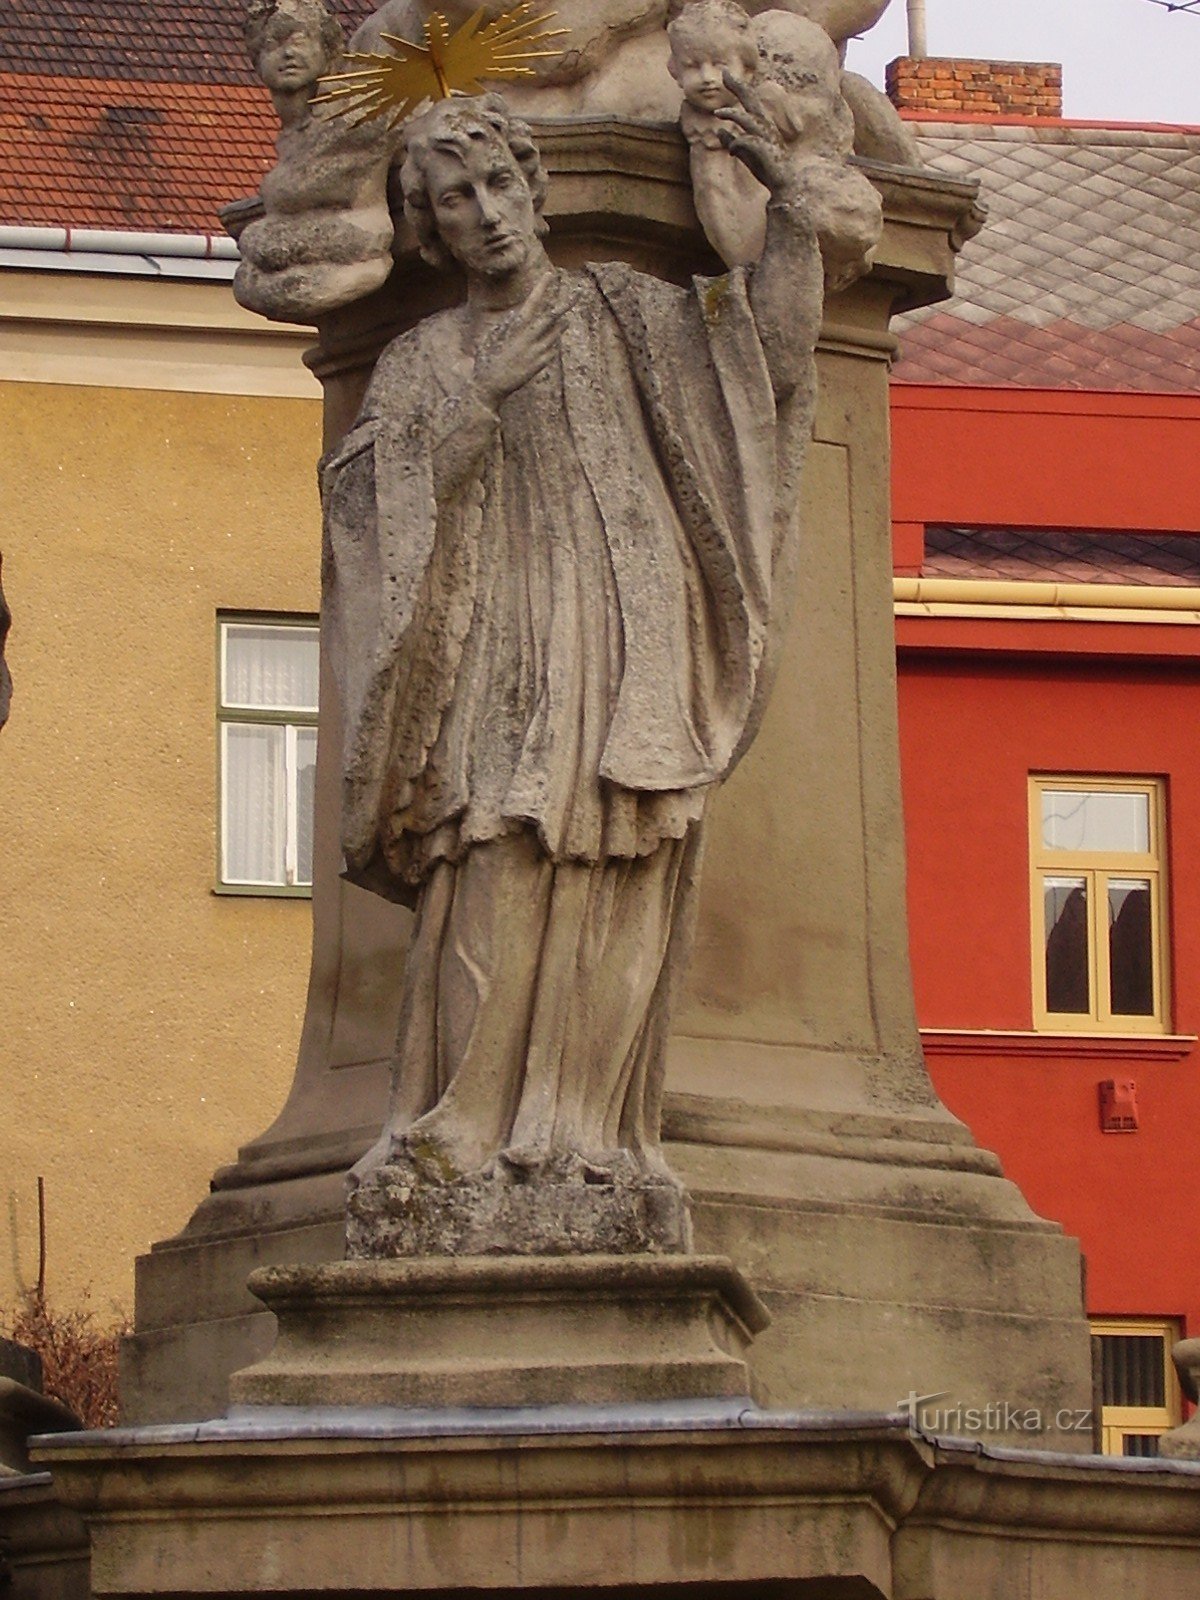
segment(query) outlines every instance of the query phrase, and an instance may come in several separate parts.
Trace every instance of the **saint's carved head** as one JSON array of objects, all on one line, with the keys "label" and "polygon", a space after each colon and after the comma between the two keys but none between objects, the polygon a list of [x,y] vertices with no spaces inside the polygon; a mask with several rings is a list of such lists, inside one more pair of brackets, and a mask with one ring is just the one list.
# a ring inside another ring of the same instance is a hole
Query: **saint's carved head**
[{"label": "saint's carved head", "polygon": [[411,121],[406,128],[406,153],[401,175],[405,211],[416,232],[422,256],[430,264],[445,268],[452,260],[485,277],[501,277],[521,267],[547,231],[542,211],[547,189],[546,174],[528,126],[512,115],[499,95],[445,99]]}]

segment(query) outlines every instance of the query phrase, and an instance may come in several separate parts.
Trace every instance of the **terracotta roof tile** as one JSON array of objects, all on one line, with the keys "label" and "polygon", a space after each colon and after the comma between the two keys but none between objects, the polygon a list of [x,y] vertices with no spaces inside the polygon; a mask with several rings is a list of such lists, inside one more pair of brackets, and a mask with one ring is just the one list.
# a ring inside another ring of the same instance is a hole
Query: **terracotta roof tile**
[{"label": "terracotta roof tile", "polygon": [[901,355],[894,372],[897,381],[1150,391],[1195,390],[1200,384],[1200,134],[1194,130],[1080,127],[1066,124],[921,123],[914,125],[929,164],[958,176],[979,175],[990,221],[959,257],[955,300],[900,318]]},{"label": "terracotta roof tile", "polygon": [[262,86],[195,84],[23,73],[0,75],[0,222],[21,225],[64,225],[158,231],[220,232],[217,209],[227,201],[253,194],[274,158],[275,114]]},{"label": "terracotta roof tile", "polygon": [[[157,81],[254,83],[242,42],[242,5],[239,0],[170,0],[169,4],[155,5],[149,0],[4,0],[0,10],[0,72],[40,72],[60,76],[138,79]],[[331,8],[350,32],[375,8],[373,0],[331,0]]]},{"label": "terracotta roof tile", "polygon": [[1141,585],[1200,586],[1200,536],[1151,533],[1114,533],[1097,531],[1023,530],[927,525],[922,576]]}]

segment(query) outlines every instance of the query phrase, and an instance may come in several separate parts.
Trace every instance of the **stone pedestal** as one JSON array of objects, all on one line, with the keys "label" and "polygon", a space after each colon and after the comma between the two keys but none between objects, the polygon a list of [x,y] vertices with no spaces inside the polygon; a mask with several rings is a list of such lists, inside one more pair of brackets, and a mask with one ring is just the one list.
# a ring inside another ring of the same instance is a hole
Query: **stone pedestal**
[{"label": "stone pedestal", "polygon": [[78,1418],[65,1406],[28,1385],[0,1374],[0,1475],[10,1472],[26,1472],[29,1466],[26,1441],[31,1435],[60,1430],[77,1430],[81,1425]]},{"label": "stone pedestal", "polygon": [[[804,487],[802,574],[794,622],[760,737],[712,807],[694,963],[676,1014],[664,1111],[670,1164],[692,1192],[697,1249],[734,1258],[766,1300],[775,1319],[751,1355],[757,1381],[776,1404],[893,1408],[910,1392],[945,1392],[964,1407],[999,1401],[1075,1413],[1091,1406],[1089,1350],[1076,1245],[1031,1212],[995,1162],[936,1100],[923,1063],[909,979],[897,743],[891,581],[887,386],[892,312],[947,296],[956,248],[977,224],[973,185],[938,174],[866,164],[884,199],[886,230],[871,277],[829,301],[818,357],[821,395]],[[183,1232],[138,1263],[137,1332],[127,1348],[123,1386],[131,1419],[214,1416],[225,1407],[228,1374],[267,1350],[272,1323],[244,1287],[254,1265],[330,1261],[342,1256],[343,1175],[374,1140],[384,1115],[407,914],[337,880],[338,731],[326,716],[319,755],[313,970],[296,1084],[276,1124],[241,1150]],[[675,128],[578,118],[536,129],[549,173],[550,251],[560,265],[617,257],[676,281],[714,268],[692,211],[685,146]],[[311,363],[325,385],[327,441],[334,442],[351,422],[381,344],[435,306],[446,291],[401,240],[397,268],[385,290],[324,327]],[[1044,1441],[1087,1450],[1091,1436],[1050,1425]]]},{"label": "stone pedestal", "polygon": [[90,1600],[88,1532],[81,1518],[65,1506],[53,1488],[49,1473],[42,1471],[0,1476],[0,1593],[8,1600]]},{"label": "stone pedestal", "polygon": [[231,1378],[232,1402],[265,1406],[380,1406],[418,1408],[486,1408],[565,1404],[585,1405],[748,1397],[751,1383],[744,1356],[751,1339],[770,1321],[764,1307],[729,1261],[702,1257],[566,1257],[552,1259],[528,1257],[339,1262],[313,1268],[267,1268],[253,1274],[249,1288],[278,1318],[278,1338],[269,1355]]}]

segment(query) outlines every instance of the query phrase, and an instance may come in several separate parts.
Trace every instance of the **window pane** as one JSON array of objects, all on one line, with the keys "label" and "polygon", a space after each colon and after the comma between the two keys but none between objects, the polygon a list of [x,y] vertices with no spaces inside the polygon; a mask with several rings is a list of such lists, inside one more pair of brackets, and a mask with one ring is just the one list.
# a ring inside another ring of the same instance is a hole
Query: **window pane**
[{"label": "window pane", "polygon": [[318,631],[315,627],[228,624],[224,625],[225,652],[223,692],[225,705],[240,708],[317,711],[318,699],[319,654]]},{"label": "window pane", "polygon": [[298,850],[297,883],[312,884],[313,832],[315,793],[317,731],[313,728],[300,727],[296,734],[297,772],[297,816]]},{"label": "window pane", "polygon": [[1086,1014],[1090,1011],[1088,941],[1088,914],[1087,879],[1054,877],[1044,879],[1046,943],[1045,957],[1046,1003],[1048,1012]]},{"label": "window pane", "polygon": [[223,880],[233,883],[285,884],[286,824],[285,731],[283,727],[229,723],[223,727],[223,829],[224,849]]},{"label": "window pane", "polygon": [[1097,1336],[1100,1344],[1102,1398],[1104,1406],[1163,1408],[1166,1404],[1165,1352],[1163,1337],[1152,1334],[1123,1335],[1104,1334]]},{"label": "window pane", "polygon": [[1113,879],[1108,880],[1108,904],[1110,955],[1110,1003],[1113,1014],[1150,1017],[1154,1012],[1153,958],[1151,908],[1151,885],[1147,879]]},{"label": "window pane", "polygon": [[1156,1458],[1159,1454],[1159,1436],[1155,1434],[1125,1434],[1122,1440],[1122,1453],[1125,1457],[1142,1458]]},{"label": "window pane", "polygon": [[1145,794],[1044,790],[1042,794],[1043,845],[1052,850],[1145,853],[1149,851],[1149,796]]}]

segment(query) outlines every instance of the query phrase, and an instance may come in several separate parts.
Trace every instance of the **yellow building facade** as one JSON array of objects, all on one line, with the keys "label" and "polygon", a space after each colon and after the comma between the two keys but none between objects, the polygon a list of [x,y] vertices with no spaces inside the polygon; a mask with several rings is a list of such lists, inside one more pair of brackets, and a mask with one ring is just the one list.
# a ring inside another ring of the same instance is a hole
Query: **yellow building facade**
[{"label": "yellow building facade", "polygon": [[320,536],[315,470],[321,431],[320,387],[302,365],[306,330],[270,327],[237,308],[227,284],[233,265],[179,257],[155,261],[152,242],[127,236],[116,253],[56,251],[48,228],[28,248],[0,251],[0,545],[14,626],[7,649],[16,689],[0,744],[0,1324],[39,1279],[38,1176],[46,1181],[46,1294],[63,1307],[89,1299],[105,1322],[131,1310],[133,1258],[182,1226],[205,1192],[211,1172],[276,1113],[292,1078],[311,942],[308,899],[217,893],[217,617],[220,611],[314,613],[318,607]]}]

